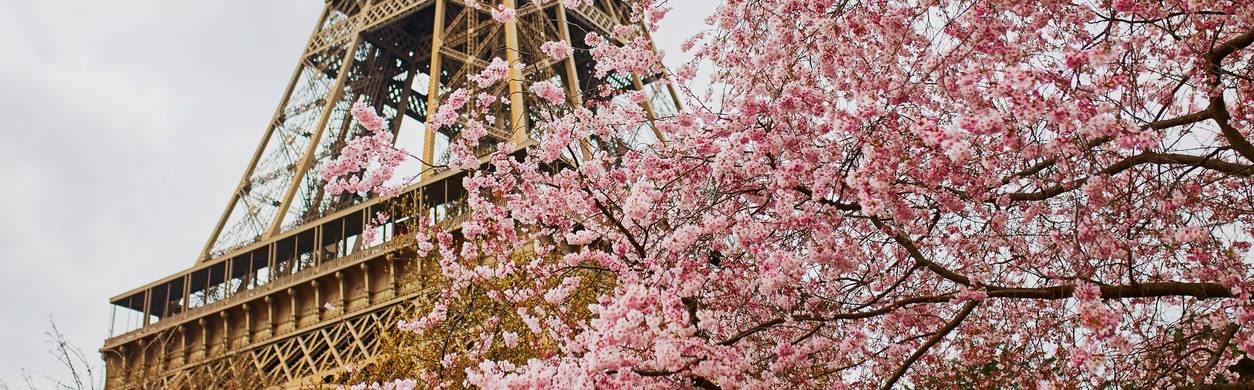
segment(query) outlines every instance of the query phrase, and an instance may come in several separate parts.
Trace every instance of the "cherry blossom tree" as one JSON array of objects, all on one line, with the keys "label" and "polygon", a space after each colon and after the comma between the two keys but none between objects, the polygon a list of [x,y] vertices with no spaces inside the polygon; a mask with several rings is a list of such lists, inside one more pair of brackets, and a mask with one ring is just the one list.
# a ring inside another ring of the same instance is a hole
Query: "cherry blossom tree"
[{"label": "cherry blossom tree", "polygon": [[[519,154],[506,143],[482,166],[470,154],[494,98],[461,90],[428,125],[468,124],[453,148],[453,168],[472,171],[464,182],[473,214],[456,232],[419,232],[418,254],[438,265],[444,286],[425,314],[400,326],[420,338],[460,329],[465,337],[427,354],[415,377],[447,387],[826,388],[960,387],[1075,388],[1204,386],[1249,380],[1249,354],[1254,353],[1254,315],[1251,244],[1254,228],[1254,3],[1239,0],[1075,1],[723,0],[706,31],[687,42],[694,61],[675,70],[662,67],[645,34],[665,22],[665,3],[634,2],[636,25],[621,26],[613,33],[628,43],[588,35],[599,78],[667,73],[689,106],[676,115],[653,118],[637,104],[648,98],[637,91],[572,107],[560,87],[537,82],[528,90],[553,105],[537,108],[536,145]],[[502,81],[510,64],[501,62],[474,77],[481,88]],[[549,55],[569,55],[569,42],[545,45]],[[631,142],[654,129],[664,138],[655,142]],[[710,83],[692,82],[700,69],[710,70]],[[493,11],[506,21],[512,11]]]}]

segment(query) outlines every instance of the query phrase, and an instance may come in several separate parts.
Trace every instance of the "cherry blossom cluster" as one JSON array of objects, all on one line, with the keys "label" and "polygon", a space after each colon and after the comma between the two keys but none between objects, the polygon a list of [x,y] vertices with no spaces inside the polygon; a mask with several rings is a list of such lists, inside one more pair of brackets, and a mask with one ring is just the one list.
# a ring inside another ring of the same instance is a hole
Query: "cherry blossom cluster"
[{"label": "cherry blossom cluster", "polygon": [[408,390],[419,389],[417,380],[407,379],[398,379],[393,381],[381,382],[377,382],[369,384],[356,384],[348,387],[349,390]]},{"label": "cherry blossom cluster", "polygon": [[363,242],[367,245],[373,244],[378,239],[379,227],[387,223],[390,219],[388,214],[381,212],[377,212],[375,217],[369,220],[369,222],[364,227],[361,238]]},{"label": "cherry blossom cluster", "polygon": [[491,14],[494,20],[500,23],[504,23],[512,21],[516,18],[517,14],[515,9],[506,6],[502,4],[496,8],[491,10]]},{"label": "cherry blossom cluster", "polygon": [[326,184],[327,192],[333,195],[344,193],[352,193],[365,194],[375,190],[385,196],[392,196],[399,189],[384,185],[394,176],[394,169],[407,159],[408,153],[404,150],[394,146],[393,135],[387,127],[386,120],[379,116],[371,107],[361,102],[355,102],[350,110],[352,116],[367,130],[368,134],[352,138],[341,150],[337,158],[328,162],[319,170],[321,178]]},{"label": "cherry blossom cluster", "polygon": [[571,55],[572,49],[569,43],[565,41],[546,41],[541,46],[541,51],[551,58],[554,59],[563,59]]},{"label": "cherry blossom cluster", "polygon": [[[1254,3],[1238,1],[990,2],[727,0],[707,20],[709,28],[685,44],[696,59],[675,71],[672,86],[687,99],[686,110],[657,118],[644,112],[645,92],[605,89],[599,100],[569,108],[559,83],[533,81],[527,93],[552,105],[533,108],[538,145],[520,154],[509,144],[499,145],[483,167],[459,140],[471,215],[459,231],[420,235],[418,252],[437,263],[445,283],[426,313],[397,325],[417,334],[459,334],[417,376],[437,387],[532,388],[891,388],[902,385],[923,388],[1163,388],[1238,381],[1233,366],[1254,351],[1252,244],[1254,229]],[[652,1],[634,1],[632,25],[586,36],[598,83],[669,77],[647,39],[667,12]],[[436,124],[493,122],[468,92],[432,117]],[[470,80],[482,89],[504,81],[510,65],[499,59]],[[692,85],[696,69],[711,69],[711,85]],[[654,131],[657,142],[635,142],[642,133]]]},{"label": "cherry blossom cluster", "polygon": [[551,104],[563,104],[566,98],[565,92],[564,88],[553,81],[543,81],[532,84],[530,91]]}]

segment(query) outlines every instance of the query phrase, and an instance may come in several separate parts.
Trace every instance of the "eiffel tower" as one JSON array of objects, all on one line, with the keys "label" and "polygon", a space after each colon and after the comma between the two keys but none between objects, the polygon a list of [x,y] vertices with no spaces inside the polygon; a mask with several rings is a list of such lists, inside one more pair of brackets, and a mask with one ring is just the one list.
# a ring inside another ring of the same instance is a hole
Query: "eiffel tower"
[{"label": "eiffel tower", "polygon": [[[616,25],[629,24],[630,5],[618,0],[594,0],[570,9],[559,0],[495,0],[491,2],[448,0],[328,0],[277,108],[211,236],[191,267],[111,298],[112,312],[109,336],[100,350],[106,362],[106,388],[187,388],[205,384],[204,379],[242,371],[253,372],[260,383],[279,388],[302,388],[328,383],[350,363],[371,359],[379,350],[379,331],[395,326],[413,302],[429,290],[403,264],[403,240],[397,240],[420,215],[448,230],[457,230],[467,211],[460,182],[465,173],[452,169],[418,171],[396,197],[329,195],[319,174],[324,162],[335,159],[346,142],[363,133],[348,111],[354,102],[365,102],[386,117],[398,142],[418,145],[423,161],[448,161],[447,146],[456,136],[456,125],[433,132],[424,126],[428,111],[496,58],[523,64],[491,93],[511,97],[495,114],[498,118],[487,143],[510,141],[523,146],[535,143],[527,108],[538,102],[523,92],[532,81],[561,80],[573,105],[589,104],[582,99],[607,99],[602,91],[645,91],[645,112],[652,117],[672,113],[679,107],[675,91],[658,76],[597,78],[583,37],[594,32],[608,38]],[[392,221],[377,227],[378,240],[363,242],[363,233],[375,212],[399,210],[403,203],[413,215],[393,215]],[[574,54],[558,61],[541,54],[540,45],[560,39],[574,46]],[[490,11],[497,6],[513,8],[518,16],[504,23],[493,20]]]}]

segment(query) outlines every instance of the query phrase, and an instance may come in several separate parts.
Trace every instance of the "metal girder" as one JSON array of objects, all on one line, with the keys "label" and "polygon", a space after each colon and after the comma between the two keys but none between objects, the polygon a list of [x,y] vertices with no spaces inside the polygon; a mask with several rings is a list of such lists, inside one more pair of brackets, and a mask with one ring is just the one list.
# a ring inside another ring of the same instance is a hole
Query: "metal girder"
[{"label": "metal girder", "polygon": [[[229,200],[226,208],[211,233],[208,241],[205,245],[199,257],[201,261],[209,258],[211,250],[237,203],[243,195],[249,179],[255,169],[265,150],[267,143],[277,126],[273,125],[284,115],[284,110],[300,77],[305,56],[302,56],[302,60],[293,73],[279,105],[274,114],[261,140],[247,166],[241,179]],[[319,25],[325,22],[330,14],[330,10],[324,10],[318,21]],[[309,41],[319,34],[320,30],[316,28]]]},{"label": "metal girder", "polygon": [[434,0],[380,0],[365,11],[361,28],[362,30],[369,31],[379,26],[386,25],[406,16],[434,2]]}]

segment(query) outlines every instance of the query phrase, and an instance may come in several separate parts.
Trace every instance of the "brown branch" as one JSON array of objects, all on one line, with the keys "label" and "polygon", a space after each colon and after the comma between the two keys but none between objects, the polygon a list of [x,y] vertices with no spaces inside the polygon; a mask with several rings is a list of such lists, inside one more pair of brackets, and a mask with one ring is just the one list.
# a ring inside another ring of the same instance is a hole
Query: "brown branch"
[{"label": "brown branch", "polygon": [[[943,295],[912,297],[899,300],[880,308],[861,312],[839,313],[826,316],[804,315],[799,314],[790,316],[793,321],[812,322],[821,322],[841,320],[863,319],[878,316],[909,305],[924,303],[935,303],[946,302],[952,299],[951,293]],[[787,319],[779,317],[761,323],[738,333],[717,344],[722,345],[731,345],[747,337],[759,332],[764,331],[784,323]]]},{"label": "brown branch", "polygon": [[1209,110],[1203,110],[1169,119],[1161,120],[1152,122],[1144,126],[1144,128],[1159,130],[1161,130],[1173,127],[1187,125],[1203,121],[1210,118],[1211,114]]},{"label": "brown branch", "polygon": [[[861,206],[857,204],[842,203],[834,201],[821,197],[816,200],[821,204],[827,205],[843,211],[861,211]],[[801,193],[812,199],[815,198],[811,190],[802,186],[796,186],[792,189]]]},{"label": "brown branch", "polygon": [[[619,219],[614,217],[610,212],[600,201],[600,200],[593,197],[594,203],[597,208],[605,218],[609,219],[614,225],[625,237],[642,259],[647,257],[647,252],[644,246],[636,240],[631,231],[627,227],[623,225]],[[588,195],[592,195],[590,192]]]},{"label": "brown branch", "polygon": [[[1230,115],[1225,105],[1222,92],[1211,97],[1208,109],[1212,117],[1219,126],[1223,135],[1228,142],[1237,152],[1250,161],[1254,161],[1254,146],[1242,136],[1240,132],[1230,124]],[[1251,29],[1211,49],[1205,56],[1210,65],[1210,70],[1214,77],[1212,85],[1218,87],[1223,73],[1221,64],[1226,57],[1237,51],[1245,48],[1254,43],[1254,29]]]},{"label": "brown branch", "polygon": [[881,389],[891,389],[896,382],[908,371],[910,367],[928,351],[932,347],[937,344],[962,323],[973,311],[979,303],[979,301],[971,301],[966,303],[955,317],[936,332],[917,350],[901,365],[897,369],[889,378]]},{"label": "brown branch", "polygon": [[721,387],[714,383],[700,376],[694,375],[690,377],[690,379],[696,387],[705,390],[721,390]]},{"label": "brown branch", "polygon": [[[1154,298],[1159,297],[1181,297],[1186,296],[1202,299],[1233,297],[1231,290],[1217,283],[1167,282],[1150,282],[1131,285],[1109,285],[1099,286],[1102,299]],[[801,322],[821,322],[862,319],[878,316],[911,305],[927,303],[939,303],[951,301],[954,294],[943,294],[905,298],[877,309],[857,312],[839,313],[824,316],[801,314],[790,315],[791,320]],[[1075,285],[1062,285],[1036,288],[1016,288],[991,286],[986,289],[989,298],[1010,299],[1030,299],[1049,300],[1066,299],[1074,296]],[[731,345],[751,335],[768,330],[787,321],[784,317],[778,317],[757,324],[734,335],[718,343],[720,345]]]},{"label": "brown branch", "polygon": [[[917,264],[925,267],[943,277],[956,283],[966,286],[972,284],[968,278],[939,264],[928,260],[908,236],[901,232],[896,231],[892,231],[891,235],[898,244],[904,247]],[[822,204],[828,205],[840,210],[847,211],[861,211],[861,206],[856,203],[841,203],[818,197],[818,201]],[[871,216],[871,221],[877,228],[882,230],[888,227],[882,220],[875,216]],[[813,198],[812,191],[802,186],[797,186],[793,189],[807,196]]]},{"label": "brown branch", "polygon": [[[891,233],[893,238],[897,243],[905,248],[909,254],[918,264],[923,266],[946,279],[965,286],[971,286],[970,279],[927,259],[913,242],[903,233],[895,230]],[[871,221],[876,227],[882,230],[887,226],[877,217],[872,216]]]},{"label": "brown branch", "polygon": [[1226,108],[1222,93],[1210,99],[1209,109],[1215,122],[1219,125],[1221,132],[1231,147],[1248,160],[1254,162],[1254,145],[1244,138],[1240,132],[1230,124],[1230,115]]},{"label": "brown branch", "polygon": [[[1141,127],[1142,130],[1151,129],[1160,130],[1197,123],[1211,118],[1211,114],[1209,110],[1203,110],[1169,119],[1154,121],[1146,124]],[[1058,159],[1055,158],[1039,162],[1030,167],[1004,178],[1001,182],[1002,185],[1008,184],[1015,179],[1025,177],[1039,172],[1056,164]],[[1083,145],[1081,149],[1086,150],[1101,145],[1114,139],[1114,137],[1106,136],[1093,139]]]},{"label": "brown branch", "polygon": [[[677,371],[663,370],[637,369],[632,370],[637,374],[643,377],[660,377],[676,375],[681,371],[687,370],[692,363],[689,364]],[[722,388],[708,379],[701,376],[693,374],[685,377],[690,380],[695,387],[706,390],[721,390]],[[704,360],[702,359],[698,359],[697,361]]]},{"label": "brown branch", "polygon": [[1247,165],[1235,163],[1213,158],[1193,155],[1170,153],[1145,153],[1128,158],[1121,162],[1133,165],[1147,163],[1167,165],[1185,165],[1194,166],[1218,172],[1243,177],[1249,177],[1254,174],[1254,165]]},{"label": "brown branch", "polygon": [[1211,355],[1203,369],[1202,375],[1200,377],[1203,381],[1210,375],[1215,366],[1217,365],[1224,354],[1225,350],[1229,347],[1232,338],[1238,329],[1237,324],[1228,324],[1222,331],[1217,346]]},{"label": "brown branch", "polygon": [[1213,48],[1207,53],[1206,58],[1212,65],[1216,66],[1221,63],[1223,59],[1229,55],[1254,43],[1254,29],[1251,29]]},{"label": "brown branch", "polygon": [[[1254,165],[1239,164],[1208,157],[1183,154],[1147,152],[1131,156],[1103,169],[1101,173],[1108,176],[1117,174],[1140,165],[1148,164],[1193,166],[1236,176],[1248,177],[1254,174]],[[1014,201],[1036,201],[1045,200],[1077,188],[1089,179],[1085,178],[1076,180],[1066,184],[1055,185],[1035,192],[1017,192],[1006,194]]]},{"label": "brown branch", "polygon": [[[1115,286],[1107,285],[1099,286],[1102,299],[1146,298],[1176,296],[1188,296],[1200,299],[1219,298],[1232,298],[1232,291],[1228,288],[1216,283],[1198,282],[1151,282],[1132,285],[1121,285]],[[1034,299],[1052,300],[1069,298],[1074,295],[1075,285],[1070,285],[1033,288],[1012,288],[992,287],[988,288],[987,293],[990,298]]]}]

